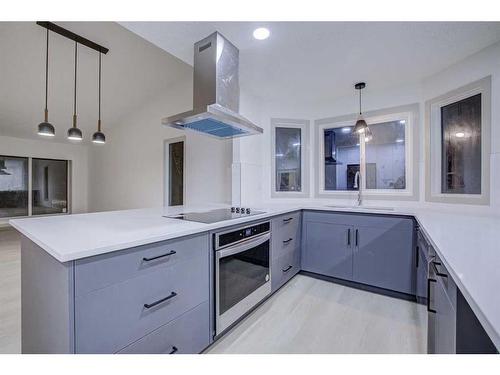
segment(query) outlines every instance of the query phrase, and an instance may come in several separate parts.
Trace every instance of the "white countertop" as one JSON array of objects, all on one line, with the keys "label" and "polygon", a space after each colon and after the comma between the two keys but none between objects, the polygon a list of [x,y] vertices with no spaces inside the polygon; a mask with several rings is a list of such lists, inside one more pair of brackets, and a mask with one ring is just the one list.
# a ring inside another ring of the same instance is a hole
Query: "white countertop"
[{"label": "white countertop", "polygon": [[405,208],[399,208],[393,211],[331,207],[319,204],[290,204],[276,204],[255,208],[267,213],[233,220],[209,224],[198,223],[166,218],[162,215],[173,215],[181,212],[204,211],[225,206],[218,205],[131,210],[10,220],[11,225],[50,254],[60,262],[65,262],[119,250],[145,244],[208,231],[233,225],[287,213],[295,210],[306,209],[404,215],[410,215],[415,217],[431,242],[461,291],[471,306],[496,346],[500,349],[500,294],[498,290],[500,283],[500,216],[486,216]]}]

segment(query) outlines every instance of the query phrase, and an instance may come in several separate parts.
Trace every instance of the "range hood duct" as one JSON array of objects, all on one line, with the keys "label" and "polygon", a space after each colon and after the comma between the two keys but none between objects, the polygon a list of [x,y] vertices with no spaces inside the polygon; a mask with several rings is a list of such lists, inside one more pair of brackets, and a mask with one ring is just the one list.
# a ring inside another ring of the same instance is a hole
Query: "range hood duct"
[{"label": "range hood duct", "polygon": [[206,38],[194,44],[193,110],[165,118],[161,121],[164,125],[180,129],[188,129],[198,131],[217,138],[225,139],[263,133],[263,130],[239,114],[239,50],[219,33],[215,32]]}]

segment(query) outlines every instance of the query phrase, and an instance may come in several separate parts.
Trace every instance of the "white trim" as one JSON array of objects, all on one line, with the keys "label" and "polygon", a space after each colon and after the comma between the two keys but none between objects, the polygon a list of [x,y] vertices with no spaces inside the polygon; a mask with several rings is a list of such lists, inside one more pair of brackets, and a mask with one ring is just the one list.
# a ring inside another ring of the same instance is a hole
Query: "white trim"
[{"label": "white trim", "polygon": [[32,168],[33,164],[32,161],[32,157],[29,157],[28,160],[28,211],[28,217],[32,216],[33,214],[33,206],[32,208],[33,202],[33,194],[32,190],[33,184],[32,179],[33,175]]},{"label": "white trim", "polygon": [[164,165],[163,172],[164,170],[163,181],[163,203],[164,207],[169,207],[169,190],[170,186],[169,173],[169,145],[173,143],[184,142],[183,153],[183,205],[187,204],[186,203],[186,146],[187,148],[186,136],[182,136],[164,140]]},{"label": "white trim", "polygon": [[[309,189],[310,184],[309,167],[309,155],[310,151],[309,142],[309,134],[310,120],[291,119],[271,118],[271,161],[272,165],[271,170],[271,198],[302,198],[310,196]],[[276,159],[275,155],[276,139],[276,128],[295,128],[300,129],[301,133],[301,184],[300,182],[301,191],[276,191]]]},{"label": "white trim", "polygon": [[[364,137],[360,137],[360,161],[361,185],[363,198],[372,199],[379,199],[418,200],[418,118],[419,108],[418,104],[404,106],[368,112],[363,115],[368,124],[376,124],[404,119],[405,123],[405,189],[366,189],[366,175],[365,144]],[[359,191],[337,190],[325,190],[324,161],[324,150],[323,133],[325,129],[337,128],[354,125],[356,118],[355,114],[331,118],[315,120],[316,148],[316,185],[315,197],[320,198],[356,198]]]},{"label": "white trim", "polygon": [[[466,204],[489,205],[490,196],[490,167],[491,145],[491,76],[459,88],[426,102],[425,146],[426,150],[426,200],[434,202]],[[459,194],[441,193],[442,173],[441,108],[445,106],[473,96],[481,93],[481,194]]]}]

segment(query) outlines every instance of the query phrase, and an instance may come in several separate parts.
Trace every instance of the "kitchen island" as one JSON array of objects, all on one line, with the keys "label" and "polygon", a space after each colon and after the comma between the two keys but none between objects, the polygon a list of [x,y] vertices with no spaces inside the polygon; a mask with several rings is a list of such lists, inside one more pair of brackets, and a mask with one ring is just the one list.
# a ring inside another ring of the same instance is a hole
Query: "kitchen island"
[{"label": "kitchen island", "polygon": [[[382,215],[380,210],[329,207],[322,205],[303,205],[281,204],[258,208],[263,214],[210,224],[183,221],[165,217],[188,211],[210,209],[214,206],[131,210],[30,219],[11,220],[11,224],[22,234],[23,352],[48,352],[69,353],[92,352],[145,352],[157,342],[173,336],[180,342],[186,337],[186,327],[190,327],[189,352],[198,352],[211,343],[211,308],[213,288],[211,284],[211,232],[229,226],[268,219],[298,211],[340,212]],[[496,292],[496,286],[500,284],[500,254],[497,249],[500,218],[491,216],[463,217],[451,213],[404,209],[383,212],[384,216],[402,216],[415,218],[419,226],[496,347],[500,347],[500,298]],[[155,264],[154,271],[146,266],[131,265],[129,260],[139,255],[142,260],[163,254],[166,249],[175,251],[179,258],[176,276],[190,280],[164,296],[154,288],[170,275],[174,265],[167,263]],[[155,306],[146,307],[159,300],[141,300],[154,296],[172,297],[172,303],[180,306],[164,321],[156,321],[153,312]],[[111,324],[113,337],[96,337]],[[131,329],[137,316],[144,318],[138,327]],[[178,345],[171,344],[168,352],[179,352]],[[143,290],[151,291],[151,295],[143,297]],[[132,289],[119,289],[128,283]],[[96,311],[103,315],[96,319]],[[140,276],[133,272],[144,272]]]}]

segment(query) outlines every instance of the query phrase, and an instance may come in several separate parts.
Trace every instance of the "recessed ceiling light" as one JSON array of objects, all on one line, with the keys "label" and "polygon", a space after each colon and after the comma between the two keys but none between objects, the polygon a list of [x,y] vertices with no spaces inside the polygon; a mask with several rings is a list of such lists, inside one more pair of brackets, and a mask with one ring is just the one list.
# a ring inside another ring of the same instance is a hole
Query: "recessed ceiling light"
[{"label": "recessed ceiling light", "polygon": [[270,36],[270,32],[267,28],[261,27],[254,30],[253,33],[254,38],[258,40],[264,40],[266,39]]},{"label": "recessed ceiling light", "polygon": [[351,127],[343,127],[342,130],[343,133],[350,133],[351,131]]},{"label": "recessed ceiling light", "polygon": [[465,133],[463,132],[459,132],[455,133],[455,136],[458,138],[463,138],[465,137]]}]

